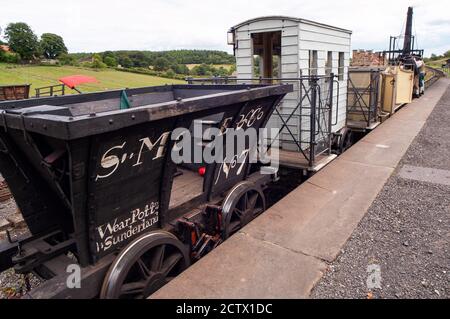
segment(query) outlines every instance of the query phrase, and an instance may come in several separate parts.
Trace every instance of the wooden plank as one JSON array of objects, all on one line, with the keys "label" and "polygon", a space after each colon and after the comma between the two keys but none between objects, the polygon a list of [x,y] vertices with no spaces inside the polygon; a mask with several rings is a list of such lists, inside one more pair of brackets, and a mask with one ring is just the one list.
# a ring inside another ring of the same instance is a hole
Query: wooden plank
[{"label": "wooden plank", "polygon": [[203,189],[203,178],[196,172],[184,169],[179,169],[183,174],[175,177],[173,182],[169,208],[170,209],[174,208],[184,203],[201,194]]}]

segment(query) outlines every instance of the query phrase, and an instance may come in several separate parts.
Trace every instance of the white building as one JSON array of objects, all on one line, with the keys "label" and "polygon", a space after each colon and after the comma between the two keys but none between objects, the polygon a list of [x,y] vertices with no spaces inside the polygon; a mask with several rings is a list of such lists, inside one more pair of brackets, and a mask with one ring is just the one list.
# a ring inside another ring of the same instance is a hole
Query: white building
[{"label": "white building", "polygon": [[[304,88],[300,88],[299,81],[289,81],[283,79],[298,79],[303,76],[315,75],[324,76],[333,73],[339,76],[335,79],[332,115],[331,126],[331,131],[336,132],[345,126],[346,104],[347,71],[349,64],[351,45],[351,31],[303,19],[280,16],[270,16],[252,19],[241,23],[231,28],[228,35],[228,44],[233,44],[237,66],[237,77],[244,82],[249,82],[251,78],[282,78],[284,82],[294,82],[294,92],[287,95],[278,109],[286,120],[296,107],[305,91]],[[289,120],[288,125],[292,133],[301,141],[302,149],[306,149],[310,146],[307,142],[310,138],[310,124],[306,99]],[[283,129],[280,148],[288,150],[299,150],[296,143],[292,143],[292,136]],[[278,116],[274,115],[269,122],[268,126],[281,127],[282,122]],[[323,79],[319,82],[324,96],[329,87],[329,80]],[[328,121],[330,117],[319,117],[318,121],[315,126],[321,126],[319,121]],[[339,85],[339,98],[337,88]],[[329,136],[331,132],[324,134]]]}]

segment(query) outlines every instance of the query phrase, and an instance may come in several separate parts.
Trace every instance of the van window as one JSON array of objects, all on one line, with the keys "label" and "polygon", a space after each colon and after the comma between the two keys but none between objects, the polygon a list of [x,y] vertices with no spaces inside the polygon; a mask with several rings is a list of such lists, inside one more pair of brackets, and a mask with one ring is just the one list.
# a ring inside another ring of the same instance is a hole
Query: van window
[{"label": "van window", "polygon": [[318,73],[318,64],[317,60],[318,60],[317,54],[317,50],[310,50],[309,53],[309,75],[317,75]]},{"label": "van window", "polygon": [[344,64],[344,52],[339,52],[339,60],[338,69],[339,81],[345,80],[344,79],[344,73],[345,69]]}]

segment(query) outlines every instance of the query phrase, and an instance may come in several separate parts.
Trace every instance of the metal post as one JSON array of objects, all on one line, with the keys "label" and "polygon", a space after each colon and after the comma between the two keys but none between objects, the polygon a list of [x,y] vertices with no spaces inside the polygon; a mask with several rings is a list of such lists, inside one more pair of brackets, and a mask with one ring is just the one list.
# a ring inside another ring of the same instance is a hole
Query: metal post
[{"label": "metal post", "polygon": [[315,148],[316,144],[315,138],[316,110],[317,98],[316,100],[317,90],[317,77],[313,76],[310,83],[311,87],[311,96],[310,119],[310,147],[309,154],[310,152],[309,161],[309,165],[310,169],[313,165],[315,160]]},{"label": "metal post", "polygon": [[367,127],[370,127],[370,123],[372,122],[372,113],[373,97],[373,86],[375,82],[375,73],[372,69],[370,72],[369,91],[369,114],[367,114]]},{"label": "metal post", "polygon": [[[329,127],[328,138],[328,155],[331,155],[331,145],[332,139],[331,141],[332,123],[333,101],[334,89],[334,73],[332,72],[330,73],[330,77],[329,100],[329,114],[328,123]],[[339,96],[337,96],[337,99],[339,99]],[[338,112],[337,108],[335,112]]]}]

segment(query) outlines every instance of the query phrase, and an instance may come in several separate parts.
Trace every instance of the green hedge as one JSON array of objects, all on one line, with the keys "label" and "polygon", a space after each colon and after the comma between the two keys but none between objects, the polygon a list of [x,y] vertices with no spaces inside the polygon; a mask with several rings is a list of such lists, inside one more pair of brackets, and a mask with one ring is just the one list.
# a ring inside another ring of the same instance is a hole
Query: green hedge
[{"label": "green hedge", "polygon": [[155,71],[143,68],[120,68],[116,67],[115,70],[125,72],[141,74],[155,76],[164,78],[181,80],[185,80],[186,76],[181,74],[176,74],[172,72]]}]

